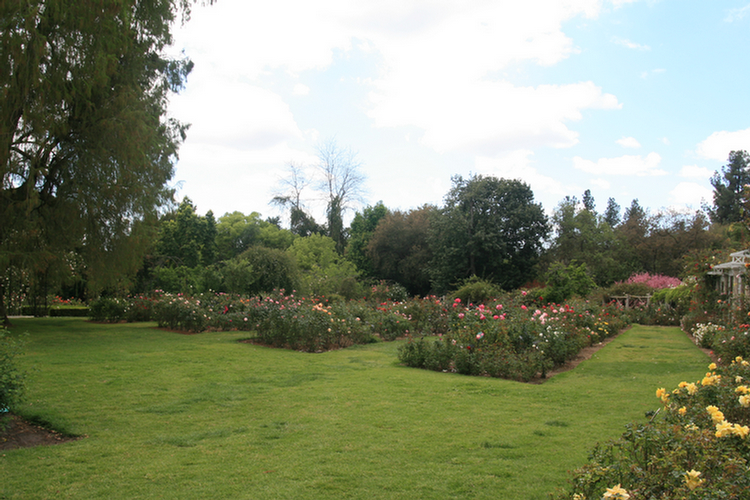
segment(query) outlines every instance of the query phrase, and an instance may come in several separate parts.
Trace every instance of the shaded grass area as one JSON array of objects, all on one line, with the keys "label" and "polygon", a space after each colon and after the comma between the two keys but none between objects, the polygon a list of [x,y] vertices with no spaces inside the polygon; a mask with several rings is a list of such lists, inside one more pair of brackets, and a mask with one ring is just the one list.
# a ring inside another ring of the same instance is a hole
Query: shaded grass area
[{"label": "shaded grass area", "polygon": [[152,324],[100,325],[73,318],[17,319],[14,331],[31,334],[22,365],[31,368],[29,397],[22,413],[44,420],[69,433],[88,435],[86,439],[55,446],[7,451],[0,458],[0,498],[208,498],[497,499],[543,499],[568,479],[567,471],[583,464],[593,443],[621,435],[626,424],[661,406],[654,395],[656,387],[674,387],[681,381],[701,378],[709,361],[678,328],[633,327],[576,368],[539,385],[416,370],[397,365],[397,343],[382,343],[320,354],[299,353],[236,342],[248,334],[230,332],[183,335],[154,329]]}]

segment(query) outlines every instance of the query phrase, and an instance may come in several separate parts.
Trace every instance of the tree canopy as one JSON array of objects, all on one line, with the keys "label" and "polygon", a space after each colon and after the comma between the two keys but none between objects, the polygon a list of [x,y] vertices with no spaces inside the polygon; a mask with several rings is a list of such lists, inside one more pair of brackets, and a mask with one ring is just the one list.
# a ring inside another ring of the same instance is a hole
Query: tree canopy
[{"label": "tree canopy", "polygon": [[[164,48],[172,42],[171,27],[177,16],[189,17],[191,0],[103,0],[95,3],[76,0],[31,0],[0,3],[0,204],[0,272],[4,274],[13,266],[24,266],[45,273],[53,266],[63,267],[71,252],[82,256],[90,275],[89,283],[100,287],[121,276],[117,271],[135,271],[140,264],[150,223],[156,220],[157,209],[169,201],[173,193],[168,187],[180,142],[184,139],[187,126],[165,117],[168,96],[181,88],[193,64],[188,60],[165,57]],[[6,313],[0,298],[0,316]]]},{"label": "tree canopy", "polygon": [[736,223],[743,220],[743,202],[745,186],[750,184],[750,154],[743,150],[741,151],[731,151],[728,158],[728,164],[721,169],[721,175],[717,171],[711,179],[711,183],[714,188],[713,205],[710,211],[712,221],[724,224]]},{"label": "tree canopy", "polygon": [[520,181],[478,175],[467,179],[457,176],[452,178],[453,186],[445,198],[445,205],[431,223],[430,229],[433,258],[431,269],[434,287],[440,291],[447,290],[452,284],[471,276],[476,276],[496,283],[506,290],[520,286],[533,277],[533,270],[542,249],[542,243],[548,232],[547,219],[540,204],[534,203],[533,194],[529,186]]}]

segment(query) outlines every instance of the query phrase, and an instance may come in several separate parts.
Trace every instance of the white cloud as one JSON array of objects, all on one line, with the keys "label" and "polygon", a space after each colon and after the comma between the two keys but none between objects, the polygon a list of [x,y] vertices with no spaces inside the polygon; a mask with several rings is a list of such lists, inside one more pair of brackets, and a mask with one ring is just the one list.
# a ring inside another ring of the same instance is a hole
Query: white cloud
[{"label": "white cloud", "polygon": [[309,87],[301,83],[298,83],[294,86],[293,91],[293,95],[298,96],[304,96],[308,95],[310,91]]},{"label": "white cloud", "polygon": [[630,40],[618,37],[612,37],[612,42],[618,45],[631,49],[636,50],[647,51],[651,49],[649,45],[640,44],[630,41]]},{"label": "white cloud", "polygon": [[700,167],[696,165],[690,165],[686,166],[683,166],[679,174],[681,177],[694,178],[698,178],[707,179],[711,177],[714,172],[708,168]]},{"label": "white cloud", "polygon": [[723,131],[715,132],[697,146],[696,152],[700,157],[721,161],[726,161],[731,151],[736,150],[745,150],[750,149],[750,128],[733,132]]},{"label": "white cloud", "polygon": [[574,167],[585,172],[598,175],[653,176],[666,175],[666,172],[657,168],[661,160],[660,154],[653,152],[644,157],[627,155],[615,158],[602,158],[595,162],[581,158],[577,156],[573,158]]},{"label": "white cloud", "polygon": [[743,19],[750,11],[750,4],[743,7],[739,8],[730,9],[727,14],[724,20],[726,22],[732,22],[736,20],[739,21]]},{"label": "white cloud", "polygon": [[689,206],[696,208],[700,207],[703,202],[711,201],[713,198],[713,190],[707,187],[693,182],[680,182],[669,194],[670,201],[676,205]]},{"label": "white cloud", "polygon": [[662,143],[668,146],[671,144],[670,140],[666,137],[664,137],[660,139]]},{"label": "white cloud", "polygon": [[636,149],[641,147],[641,145],[635,138],[631,137],[624,137],[616,141],[616,143],[625,148],[631,148]]},{"label": "white cloud", "polygon": [[529,150],[516,150],[496,157],[478,156],[475,161],[476,169],[480,173],[501,178],[521,180],[530,186],[536,196],[542,195],[548,199],[552,197],[559,198],[570,192],[570,188],[553,178],[540,173],[537,169],[533,167],[531,157],[534,153]]},{"label": "white cloud", "polygon": [[624,5],[634,3],[639,0],[611,0],[611,2],[615,8],[619,8],[623,6]]}]

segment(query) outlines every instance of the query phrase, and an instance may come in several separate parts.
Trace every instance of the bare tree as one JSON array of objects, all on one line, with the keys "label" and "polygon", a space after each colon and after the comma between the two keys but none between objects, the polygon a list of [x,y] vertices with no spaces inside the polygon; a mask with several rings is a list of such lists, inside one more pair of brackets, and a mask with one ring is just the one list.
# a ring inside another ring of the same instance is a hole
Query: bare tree
[{"label": "bare tree", "polygon": [[327,205],[326,210],[328,235],[336,242],[336,247],[339,253],[343,253],[346,241],[346,236],[343,224],[344,213],[362,200],[365,177],[360,172],[361,164],[351,149],[343,149],[338,146],[335,140],[331,139],[319,145],[317,149],[319,162],[318,167],[322,176],[318,188],[327,194]]},{"label": "bare tree", "polygon": [[271,200],[271,204],[276,205],[285,209],[289,209],[290,215],[290,231],[301,236],[308,236],[314,233],[318,233],[322,232],[322,228],[316,223],[314,219],[305,209],[302,199],[302,193],[305,188],[309,186],[310,182],[305,175],[303,167],[291,161],[288,167],[288,176],[280,180],[280,186],[279,193]]}]

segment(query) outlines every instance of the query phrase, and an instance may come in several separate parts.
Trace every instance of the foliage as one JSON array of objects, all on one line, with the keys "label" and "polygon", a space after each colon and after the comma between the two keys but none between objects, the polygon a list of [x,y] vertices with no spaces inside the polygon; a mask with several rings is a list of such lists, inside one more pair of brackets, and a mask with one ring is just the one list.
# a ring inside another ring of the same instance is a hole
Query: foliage
[{"label": "foliage", "polygon": [[[236,284],[231,287],[227,286],[227,292],[253,296],[260,294],[266,294],[278,289],[294,290],[299,287],[300,283],[299,269],[293,257],[289,252],[278,249],[261,246],[253,246],[244,252],[237,258],[227,262],[224,271],[224,281],[228,284],[230,280],[235,280]],[[244,278],[244,284],[242,279],[236,279],[241,274]],[[237,269],[237,274],[232,269]]]},{"label": "foliage", "polygon": [[452,178],[453,186],[445,198],[445,205],[431,221],[429,242],[432,252],[431,272],[434,289],[441,293],[460,280],[473,276],[494,282],[502,288],[508,290],[521,286],[531,278],[542,248],[542,242],[548,232],[547,219],[540,204],[534,203],[533,194],[528,185],[516,180],[500,179],[478,175],[465,180],[460,175]]},{"label": "foliage", "polygon": [[460,299],[459,303],[470,304],[481,304],[497,298],[503,295],[503,292],[494,284],[488,281],[480,279],[476,275],[464,280],[459,289],[447,296],[449,300]]},{"label": "foliage", "polygon": [[574,262],[566,266],[559,262],[553,264],[547,272],[545,279],[548,286],[543,291],[544,302],[562,303],[574,296],[583,297],[587,297],[591,291],[596,288],[596,284],[588,273],[587,267],[585,263],[578,264]]},{"label": "foliage", "polygon": [[429,263],[433,256],[428,241],[430,222],[437,209],[431,206],[424,206],[407,212],[396,211],[390,212],[381,219],[370,239],[366,251],[375,278],[401,283],[412,295],[426,296],[431,290],[429,271]]},{"label": "foliage", "polygon": [[724,224],[734,223],[743,221],[743,213],[744,191],[746,185],[750,184],[750,171],[748,167],[750,162],[750,156],[745,150],[738,150],[729,152],[728,164],[721,168],[721,175],[716,171],[711,179],[711,183],[714,188],[713,199],[713,206],[710,211],[712,221]]},{"label": "foliage", "polygon": [[367,252],[368,245],[381,220],[389,214],[388,210],[381,201],[373,206],[369,206],[356,213],[351,223],[349,233],[349,239],[346,250],[346,258],[354,263],[357,268],[362,272],[364,276],[375,277],[371,259]]},{"label": "foliage", "polygon": [[127,312],[130,306],[129,300],[125,299],[101,297],[90,303],[89,308],[89,317],[92,321],[103,322],[116,322],[125,321],[127,317]]},{"label": "foliage", "polygon": [[631,276],[623,282],[628,284],[637,283],[641,283],[645,284],[654,290],[658,290],[666,288],[673,288],[682,284],[681,280],[669,276],[659,275],[652,275],[646,272],[647,273],[638,273]]},{"label": "foliage", "polygon": [[[555,235],[550,248],[546,253],[545,261],[552,265],[557,261],[566,266],[575,262],[585,264],[594,281],[600,286],[607,286],[618,280],[622,279],[630,273],[632,265],[628,256],[624,239],[605,218],[597,215],[592,207],[588,208],[574,197],[566,197],[555,209],[551,220]],[[589,198],[589,205],[593,204],[593,199]]]},{"label": "foliage", "polygon": [[714,364],[709,365],[709,371],[703,379],[695,382],[682,382],[671,393],[660,387],[655,393],[664,405],[664,410],[655,412],[649,422],[629,425],[620,439],[595,448],[591,455],[589,464],[575,471],[572,489],[558,498],[600,498],[607,488],[617,485],[626,490],[632,500],[659,498],[672,499],[745,498],[750,488],[750,446],[747,441],[750,430],[750,390],[747,385],[750,380],[750,363],[737,356],[727,367],[719,368]]},{"label": "foliage", "polygon": [[448,332],[436,338],[413,338],[399,348],[399,360],[407,366],[472,375],[481,375],[527,381],[537,376],[545,377],[547,371],[574,358],[583,347],[594,344],[621,331],[626,325],[617,308],[609,307],[590,311],[584,302],[562,305],[550,304],[532,311],[517,298],[507,296],[505,300],[466,306],[459,297],[453,301]]},{"label": "foliage", "polygon": [[[22,267],[37,272],[69,273],[71,254],[84,262],[87,285],[95,291],[130,279],[137,269],[151,237],[157,209],[169,202],[173,193],[169,186],[179,143],[185,138],[186,126],[166,117],[168,95],[179,90],[192,67],[190,60],[168,58],[164,49],[172,42],[171,29],[177,15],[188,16],[191,0],[158,0],[151,2],[126,2],[115,0],[93,3],[70,0],[36,0],[25,2],[4,2],[0,8],[3,35],[0,44],[0,88],[4,89],[0,106],[0,221],[0,275],[12,267]],[[4,292],[0,290],[0,315],[5,317]]]},{"label": "foliage", "polygon": [[22,353],[24,344],[19,338],[12,336],[8,330],[4,328],[0,328],[0,412],[13,409],[22,401],[26,389],[25,380],[25,373],[18,366],[15,359]]},{"label": "foliage", "polygon": [[345,259],[336,252],[336,244],[330,237],[315,234],[310,236],[296,239],[288,251],[294,256],[301,273],[301,283],[299,287],[303,294],[321,297],[339,294],[347,298],[352,298],[363,295],[356,285],[356,279],[359,273],[353,263]]}]

